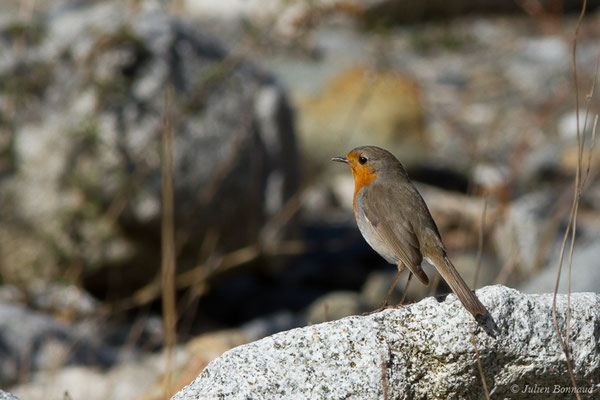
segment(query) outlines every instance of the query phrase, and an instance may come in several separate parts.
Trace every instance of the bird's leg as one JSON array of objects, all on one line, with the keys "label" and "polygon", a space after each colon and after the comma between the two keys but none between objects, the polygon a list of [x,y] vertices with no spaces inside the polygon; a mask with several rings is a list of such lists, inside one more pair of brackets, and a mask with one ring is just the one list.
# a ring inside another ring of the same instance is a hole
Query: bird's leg
[{"label": "bird's leg", "polygon": [[380,307],[373,311],[362,314],[364,315],[368,315],[379,312],[387,308],[389,308],[388,303],[389,298],[391,295],[399,277],[400,273],[402,272],[403,268],[401,269],[399,268],[396,274],[392,284],[389,289],[386,296],[384,301]]},{"label": "bird's leg", "polygon": [[404,302],[408,289],[410,283],[413,276],[412,272],[409,272],[409,273],[406,284],[405,285],[400,303],[397,305],[399,306],[404,304]]},{"label": "bird's leg", "polygon": [[391,285],[382,304],[378,310],[379,311],[384,309],[388,307],[388,302],[395,287],[399,278],[400,274],[404,268],[401,269],[399,268]]},{"label": "bird's leg", "polygon": [[[405,268],[404,264],[398,264],[398,270],[392,283],[381,306],[377,309],[371,312],[365,314],[368,315],[374,313],[379,312],[387,308],[391,308],[388,306],[388,302],[395,287],[401,273]],[[409,283],[412,276],[412,273],[410,273],[408,280]],[[405,289],[407,289],[408,285],[406,285]],[[402,301],[404,300],[404,296],[403,295]]]}]

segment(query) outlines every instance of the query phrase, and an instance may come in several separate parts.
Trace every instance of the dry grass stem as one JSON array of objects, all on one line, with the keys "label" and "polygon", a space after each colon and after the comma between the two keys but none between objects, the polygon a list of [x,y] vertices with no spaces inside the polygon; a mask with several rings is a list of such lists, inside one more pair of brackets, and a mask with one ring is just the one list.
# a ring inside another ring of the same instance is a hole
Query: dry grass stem
[{"label": "dry grass stem", "polygon": [[476,269],[473,284],[473,290],[477,287],[479,275],[480,271],[483,251],[485,228],[486,215],[488,202],[488,194],[486,193],[483,199],[482,209],[481,214],[481,220],[479,228],[478,237],[478,248],[476,260]]},{"label": "dry grass stem", "polygon": [[[242,267],[247,264],[263,256],[297,255],[307,251],[307,246],[303,241],[295,240],[278,242],[277,245],[263,248],[257,243],[249,245],[225,254],[215,259],[201,263],[189,270],[176,274],[174,281],[176,289],[184,289],[192,287],[196,287],[194,293],[198,296],[205,294],[209,287],[208,281],[212,278],[227,271]],[[153,281],[137,291],[130,297],[121,301],[114,307],[118,310],[125,310],[148,304],[158,299],[161,295],[161,284],[157,281]]]},{"label": "dry grass stem", "polygon": [[170,398],[172,387],[173,353],[176,342],[176,324],[175,281],[175,267],[174,218],[173,159],[173,147],[174,131],[170,117],[170,109],[173,93],[173,89],[168,89],[165,94],[165,107],[164,124],[162,134],[162,223],[161,230],[162,248],[161,272],[162,312],[165,341],[165,362],[164,399]]},{"label": "dry grass stem", "polygon": [[383,396],[384,400],[388,400],[389,398],[389,385],[387,375],[387,368],[386,363],[384,359],[382,359],[381,364],[381,374],[382,380]]},{"label": "dry grass stem", "polygon": [[490,398],[486,380],[483,371],[483,369],[478,349],[475,338],[472,334],[471,339],[471,341],[474,347],[477,362],[480,376],[482,383],[486,400],[490,400]]},{"label": "dry grass stem", "polygon": [[[592,95],[588,96],[588,100],[586,116],[584,124],[584,138],[582,139],[579,114],[579,97],[577,67],[577,44],[579,31],[581,27],[585,13],[588,0],[584,0],[574,33],[572,51],[572,63],[575,98],[576,126],[577,130],[578,160],[575,178],[575,186],[573,194],[573,199],[567,227],[563,239],[560,251],[559,261],[556,281],[554,293],[552,310],[553,322],[558,339],[566,359],[567,367],[573,388],[577,399],[581,399],[577,386],[571,363],[569,352],[569,345],[570,306],[571,284],[572,256],[573,256],[575,236],[577,225],[577,217],[582,187],[582,175],[583,150],[585,142],[585,126],[587,123],[587,116],[589,112],[589,106]],[[567,310],[565,334],[566,340],[561,334],[557,319],[556,304],[566,243],[570,233],[571,239],[569,252],[568,273]]]}]

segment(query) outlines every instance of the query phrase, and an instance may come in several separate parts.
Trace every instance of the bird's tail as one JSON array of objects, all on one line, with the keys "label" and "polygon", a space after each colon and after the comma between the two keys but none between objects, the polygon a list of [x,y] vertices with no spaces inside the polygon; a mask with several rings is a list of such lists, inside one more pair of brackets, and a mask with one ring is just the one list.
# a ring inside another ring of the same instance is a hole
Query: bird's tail
[{"label": "bird's tail", "polygon": [[493,319],[485,307],[474,294],[462,278],[449,259],[445,256],[432,260],[436,268],[466,309],[471,313],[488,334],[495,337],[499,330]]},{"label": "bird's tail", "polygon": [[449,259],[445,256],[440,260],[433,260],[437,269],[441,275],[448,284],[452,290],[457,296],[465,308],[474,316],[486,314],[487,310],[471,290],[459,274]]}]

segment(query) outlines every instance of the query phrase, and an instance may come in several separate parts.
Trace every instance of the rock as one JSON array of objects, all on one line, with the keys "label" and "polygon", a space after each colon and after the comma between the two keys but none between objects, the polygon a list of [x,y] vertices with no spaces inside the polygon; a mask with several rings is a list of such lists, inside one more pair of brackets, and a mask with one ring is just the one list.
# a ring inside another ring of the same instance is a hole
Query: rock
[{"label": "rock", "polygon": [[252,0],[248,1],[230,0],[223,1],[211,0],[200,2],[185,0],[183,3],[186,11],[196,16],[216,18],[224,20],[250,19],[254,22],[257,22],[268,17],[269,15],[281,11],[283,6],[279,0]]},{"label": "rock", "polygon": [[32,373],[39,370],[55,370],[59,367],[71,364],[89,364],[101,367],[107,367],[115,363],[120,358],[116,349],[99,342],[97,339],[91,340],[67,325],[45,315],[27,310],[23,307],[4,303],[0,303],[0,385],[6,385],[13,384],[26,373]]},{"label": "rock", "polygon": [[26,302],[26,293],[22,290],[12,285],[0,285],[0,302],[5,303],[20,303],[22,304]]},{"label": "rock", "polygon": [[[147,399],[162,398],[164,389],[163,379],[166,358],[162,352],[157,354],[148,354],[138,359],[126,359],[108,368],[100,368],[96,366],[74,365],[53,369],[33,372],[27,382],[11,387],[11,391],[28,400],[47,400],[49,393],[58,394],[68,392],[72,399],[102,400],[107,399]],[[243,331],[239,330],[213,332],[200,336],[186,344],[176,348],[173,361],[174,383],[180,387],[192,380],[210,361],[231,348],[249,342]]]},{"label": "rock", "polygon": [[527,193],[511,202],[502,219],[495,227],[493,234],[493,240],[498,256],[503,264],[512,263],[516,264],[515,272],[519,273],[521,278],[528,278],[535,272],[536,268],[538,248],[541,244],[540,239],[543,235],[547,218],[557,199],[557,194],[547,189],[535,192]]},{"label": "rock", "polygon": [[[465,225],[469,226],[469,230],[477,232],[481,225],[482,213],[484,201],[481,197],[470,196],[454,191],[440,189],[440,188],[415,182],[416,187],[421,194],[428,206],[439,228],[446,224],[450,225],[462,220]],[[485,217],[485,225],[490,226],[495,219],[501,208],[497,202],[488,201]]]},{"label": "rock", "polygon": [[[97,309],[96,301],[83,291],[56,285],[45,286],[51,290],[38,293],[33,289],[34,297],[24,296],[22,291],[9,286],[0,286],[0,297],[5,297],[11,300],[0,300],[0,386],[19,384],[37,374],[55,374],[58,370],[71,367],[84,369],[88,367],[103,371],[125,361],[136,361],[142,357],[143,352],[155,351],[163,345],[162,319],[150,314],[126,322],[108,318],[105,310]],[[30,309],[23,305],[12,303],[25,300],[42,308],[44,312]]]},{"label": "rock", "polygon": [[[480,359],[490,395],[499,398],[531,398],[527,388],[569,389],[571,385],[565,361],[552,321],[552,295],[524,295],[515,290],[498,285],[484,288],[476,293],[491,312],[502,332],[496,339],[486,336],[453,294],[444,299],[427,298],[419,303],[366,316],[357,316],[280,333],[229,351],[209,364],[196,380],[175,395],[174,400],[197,399],[296,398],[338,399],[343,398],[369,399],[382,398],[479,398],[484,395],[473,343],[477,343]],[[576,380],[582,393],[597,392],[600,388],[600,350],[596,336],[600,328],[600,294],[580,293],[571,297],[571,361]],[[564,326],[567,298],[559,295],[557,306],[558,326]]]},{"label": "rock", "polygon": [[353,202],[355,183],[352,174],[348,171],[344,174],[339,174],[331,180],[331,185],[332,191],[337,200],[337,203],[342,207],[350,212],[353,212]]},{"label": "rock", "polygon": [[506,197],[505,194],[510,192],[510,182],[508,169],[502,166],[481,163],[474,166],[472,174],[472,184],[476,187],[478,191],[496,196],[501,198]]},{"label": "rock", "polygon": [[201,2],[186,0],[184,4],[185,13],[205,22],[218,21],[222,24],[235,27],[239,29],[250,26],[254,29],[263,33],[267,32],[271,39],[278,44],[297,45],[306,40],[306,35],[311,29],[316,27],[325,17],[346,15],[354,18],[359,10],[354,3],[343,0],[318,0],[310,3],[296,2],[287,2],[279,0],[227,0],[223,1],[215,0],[205,0]]},{"label": "rock", "polygon": [[[565,148],[561,154],[560,161],[561,170],[570,174],[575,174],[579,163],[579,149],[575,143]],[[600,164],[599,158],[600,156],[600,150],[598,146],[594,146],[592,150],[586,148],[583,153],[582,166],[583,174],[588,167],[589,162],[591,161],[590,170],[596,170]],[[588,141],[591,136],[587,136]]]},{"label": "rock", "polygon": [[[557,129],[558,133],[563,140],[569,140],[573,143],[576,139],[577,133],[577,114],[573,109],[559,118]],[[580,133],[584,134],[583,133],[583,127],[585,120],[585,111],[579,111],[579,121]],[[588,129],[591,130],[592,126],[588,126]],[[590,134],[587,131],[586,134]]]},{"label": "rock", "polygon": [[46,282],[39,280],[30,285],[27,289],[27,294],[31,306],[37,310],[41,310],[59,316],[64,320],[82,319],[88,317],[92,317],[100,313],[100,303],[88,293],[79,287],[73,285],[69,285],[53,282]]},{"label": "rock", "polygon": [[339,209],[336,200],[336,196],[331,188],[325,183],[313,185],[305,190],[303,198],[302,210],[300,211],[303,221],[322,221],[325,215],[330,216],[333,220],[335,217],[330,214],[338,214],[345,213]]},{"label": "rock", "polygon": [[11,394],[4,391],[0,390],[0,400],[20,400],[19,398]]},{"label": "rock", "polygon": [[523,187],[534,187],[540,183],[552,180],[557,180],[564,177],[564,172],[561,160],[565,151],[563,144],[557,143],[546,143],[535,146],[525,157],[520,167],[520,173],[518,179]]},{"label": "rock", "polygon": [[300,135],[307,154],[312,158],[321,158],[327,160],[333,155],[347,152],[352,148],[366,143],[379,145],[392,151],[406,163],[410,163],[424,148],[423,119],[418,86],[414,80],[398,72],[384,71],[355,66],[340,72],[329,81],[317,96],[298,98],[299,117],[298,122]]},{"label": "rock", "polygon": [[[42,371],[33,375],[30,382],[10,388],[21,397],[30,400],[41,400],[48,399],[49,394],[59,394],[68,393],[70,399],[87,399],[92,400],[115,399],[129,399],[140,398],[150,390],[153,383],[159,380],[164,371],[165,362],[164,355],[160,354],[147,357],[140,361],[124,363],[107,370],[101,370],[97,368],[80,366],[72,366],[53,371]],[[175,353],[175,359],[183,358],[180,350]],[[147,396],[143,398],[156,398],[158,397]],[[176,364],[181,361],[176,360]]]},{"label": "rock", "polygon": [[570,54],[570,50],[568,43],[560,35],[554,36],[549,35],[541,38],[527,38],[521,47],[522,57],[527,60],[536,63],[543,63],[564,65],[567,61],[566,60]]},{"label": "rock", "polygon": [[[175,224],[178,228],[179,267],[197,264],[202,242],[208,232],[219,239],[215,251],[232,250],[256,241],[266,220],[280,209],[298,186],[297,157],[291,111],[286,96],[273,77],[243,59],[228,54],[218,42],[193,25],[167,15],[160,7],[146,4],[138,10],[118,1],[87,4],[72,1],[53,8],[36,22],[43,34],[21,54],[11,35],[0,35],[0,48],[6,56],[0,66],[0,127],[10,134],[8,151],[0,153],[3,176],[0,193],[3,209],[0,226],[0,264],[12,281],[28,280],[35,270],[36,276],[64,276],[60,271],[63,267],[81,268],[84,282],[98,294],[103,294],[109,285],[113,295],[141,287],[155,276],[160,258],[161,186],[161,134],[167,114],[174,131]],[[0,31],[5,33],[10,27],[3,25]]]},{"label": "rock", "polygon": [[591,183],[586,187],[582,201],[588,204],[590,208],[595,210],[600,209],[600,182],[596,182],[592,183]]},{"label": "rock", "polygon": [[[575,246],[572,263],[571,286],[571,292],[597,292],[600,285],[600,269],[596,266],[600,257],[600,243],[596,241]],[[547,262],[545,267],[530,279],[519,286],[519,289],[526,293],[554,292],[557,277],[559,256],[556,250],[548,263]],[[566,293],[568,289],[567,285],[568,281],[568,256],[569,246],[567,246],[563,263],[559,293]],[[595,232],[591,237],[598,238],[598,232]]]},{"label": "rock", "polygon": [[[306,324],[305,320],[287,312],[283,312],[256,319],[244,324],[241,328],[212,332],[200,335],[187,343],[183,346],[182,358],[176,373],[176,380],[177,388],[181,388],[192,380],[205,368],[208,363],[230,349],[281,331],[295,328]],[[154,398],[158,398],[164,389],[164,384],[158,381],[148,392],[153,392],[159,394]],[[124,398],[122,395],[117,398]]]}]

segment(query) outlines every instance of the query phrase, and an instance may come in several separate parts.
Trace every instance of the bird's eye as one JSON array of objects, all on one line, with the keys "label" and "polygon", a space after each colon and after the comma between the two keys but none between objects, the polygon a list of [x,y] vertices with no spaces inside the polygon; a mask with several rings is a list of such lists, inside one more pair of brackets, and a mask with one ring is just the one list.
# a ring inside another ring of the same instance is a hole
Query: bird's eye
[{"label": "bird's eye", "polygon": [[358,159],[358,162],[362,165],[363,165],[369,160],[366,157],[362,156],[361,155]]}]

